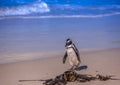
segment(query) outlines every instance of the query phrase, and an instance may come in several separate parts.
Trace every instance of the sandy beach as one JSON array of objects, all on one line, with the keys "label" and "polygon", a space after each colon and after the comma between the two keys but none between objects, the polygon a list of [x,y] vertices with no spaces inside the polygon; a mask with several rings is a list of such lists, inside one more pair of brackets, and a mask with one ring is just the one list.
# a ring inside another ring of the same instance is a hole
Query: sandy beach
[{"label": "sandy beach", "polygon": [[[62,64],[62,56],[56,56],[56,57],[41,59],[40,60],[28,61],[21,62],[8,64],[1,64],[0,67],[0,85],[42,85],[42,82],[38,81],[24,82],[17,82],[20,80],[24,80],[41,79],[46,79],[53,78],[58,75],[62,73],[70,68],[70,66],[67,60],[66,64]],[[81,61],[82,61],[81,65],[87,65],[88,67],[88,69],[79,71],[76,73],[87,74],[95,75],[99,73],[99,74],[108,75],[115,75],[116,78],[120,78],[120,48],[113,48],[115,49],[111,49],[105,50],[97,51],[81,52]],[[120,83],[120,81],[118,80],[99,81],[98,81],[92,81],[84,83],[80,83],[76,82],[69,83],[66,85],[119,85]]]}]

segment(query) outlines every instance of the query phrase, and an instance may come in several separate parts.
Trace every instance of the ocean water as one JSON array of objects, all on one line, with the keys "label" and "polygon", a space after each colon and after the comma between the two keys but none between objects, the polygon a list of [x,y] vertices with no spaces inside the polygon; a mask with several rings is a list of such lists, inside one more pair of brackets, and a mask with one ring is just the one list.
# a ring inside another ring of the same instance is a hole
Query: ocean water
[{"label": "ocean water", "polygon": [[93,51],[112,48],[119,48],[120,46],[120,1],[118,0],[10,0],[4,1],[6,0],[0,0],[0,64],[16,62],[22,61],[39,59],[49,57],[57,56],[61,57],[64,55],[65,49],[65,41],[67,38],[71,38],[77,47],[80,51],[89,51],[93,50]]},{"label": "ocean water", "polygon": [[48,18],[59,17],[100,17],[104,16],[119,15],[120,13],[120,1],[118,0],[10,0],[4,1],[6,0],[0,0],[0,17],[2,18],[7,16],[8,17],[23,16],[28,18],[31,17],[38,17],[38,16],[43,18],[50,17]]}]

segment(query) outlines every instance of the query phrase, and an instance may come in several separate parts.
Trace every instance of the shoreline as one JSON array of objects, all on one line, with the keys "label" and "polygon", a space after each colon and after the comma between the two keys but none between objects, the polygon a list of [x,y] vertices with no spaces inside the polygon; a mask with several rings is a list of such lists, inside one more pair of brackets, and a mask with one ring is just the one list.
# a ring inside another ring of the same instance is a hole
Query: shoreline
[{"label": "shoreline", "polygon": [[120,16],[120,13],[118,12],[114,12],[116,13],[111,13],[109,14],[110,13],[106,14],[90,15],[60,15],[62,16],[56,15],[44,15],[46,16],[42,15],[35,16],[31,15],[22,15],[8,16],[0,16],[0,20],[9,19],[53,19],[60,18],[58,19],[64,18],[68,19],[66,18],[70,19],[68,18],[92,18],[90,19],[95,18],[100,18],[109,17],[113,17]]},{"label": "shoreline", "polygon": [[46,19],[38,19],[40,18],[32,19],[10,19],[0,20],[0,25],[2,29],[1,28],[0,35],[0,48],[1,46],[0,53],[0,64],[18,62],[24,61],[35,60],[49,57],[58,56],[63,56],[64,54],[65,49],[64,44],[65,46],[65,41],[67,38],[71,38],[75,44],[78,49],[80,49],[80,53],[83,51],[93,51],[100,50],[108,48],[113,48],[120,47],[119,41],[120,41],[119,37],[120,35],[119,24],[120,20],[120,16],[111,16],[109,17],[97,18],[89,20],[89,18],[66,18]]},{"label": "shoreline", "polygon": [[[53,78],[58,75],[62,73],[70,68],[70,66],[67,58],[66,64],[63,64],[62,61],[63,56],[54,56],[56,57],[42,59],[38,60],[31,61],[27,61],[15,63],[7,64],[0,65],[0,79],[1,85],[42,85],[42,82],[37,81],[35,82],[18,82],[18,80],[41,79],[46,79]],[[83,74],[87,74],[96,75],[98,73],[106,75],[116,75],[114,76],[120,78],[120,67],[119,69],[120,61],[120,48],[112,48],[114,49],[109,49],[105,50],[90,52],[81,52],[81,61],[82,61],[81,65],[87,65],[88,67],[88,69],[80,71],[76,71],[79,73]],[[104,84],[109,85],[114,85],[112,84],[119,85],[120,83],[120,81],[114,81],[108,80],[110,81],[97,81],[93,82],[93,81],[85,83],[77,83],[75,82],[66,84],[69,85],[90,85],[88,84],[100,85]]]},{"label": "shoreline", "polygon": [[[0,55],[5,57],[2,58],[1,56],[0,61],[0,65],[9,64],[13,64],[21,62],[27,62],[31,61],[42,60],[52,58],[56,58],[57,56],[61,57],[59,56],[64,56],[65,50],[64,48],[64,51],[59,51],[61,50],[57,51],[53,51],[41,52],[35,52],[31,53],[33,52],[21,53],[17,53],[9,54],[9,53],[4,56],[5,55]],[[120,49],[120,48],[106,48],[102,49],[79,49],[79,53],[81,54],[81,53],[85,54],[83,53],[93,53],[103,51],[116,49]]]}]

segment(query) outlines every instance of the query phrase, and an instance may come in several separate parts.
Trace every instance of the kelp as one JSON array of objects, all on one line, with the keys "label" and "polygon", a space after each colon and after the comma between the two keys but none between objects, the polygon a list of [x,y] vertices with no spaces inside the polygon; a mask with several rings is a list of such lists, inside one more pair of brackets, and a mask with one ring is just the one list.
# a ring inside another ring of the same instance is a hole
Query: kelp
[{"label": "kelp", "polygon": [[54,78],[42,80],[41,79],[39,80],[19,80],[19,82],[30,81],[42,81],[43,83],[43,85],[65,85],[69,82],[89,82],[93,80],[107,81],[108,80],[120,80],[120,79],[113,78],[113,76],[111,75],[107,75],[105,76],[98,74],[95,76],[94,76],[87,74],[79,74],[73,70],[69,70],[67,71],[66,71],[62,74],[59,75]]}]

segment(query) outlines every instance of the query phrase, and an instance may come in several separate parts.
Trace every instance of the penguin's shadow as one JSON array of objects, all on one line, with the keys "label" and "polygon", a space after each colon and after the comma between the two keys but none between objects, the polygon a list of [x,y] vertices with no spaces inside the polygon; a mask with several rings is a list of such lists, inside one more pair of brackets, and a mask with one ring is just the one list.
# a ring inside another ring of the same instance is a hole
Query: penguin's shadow
[{"label": "penguin's shadow", "polygon": [[74,70],[78,71],[87,69],[89,67],[86,65],[82,65],[84,66],[76,67]]}]

